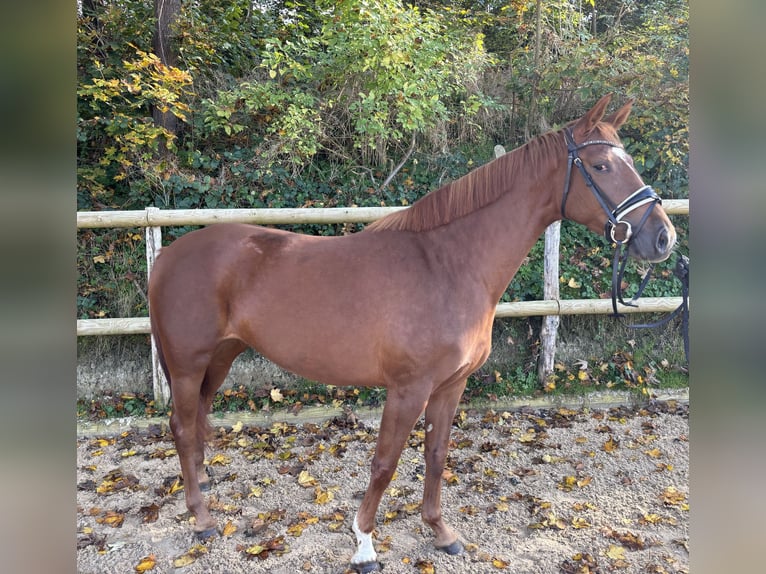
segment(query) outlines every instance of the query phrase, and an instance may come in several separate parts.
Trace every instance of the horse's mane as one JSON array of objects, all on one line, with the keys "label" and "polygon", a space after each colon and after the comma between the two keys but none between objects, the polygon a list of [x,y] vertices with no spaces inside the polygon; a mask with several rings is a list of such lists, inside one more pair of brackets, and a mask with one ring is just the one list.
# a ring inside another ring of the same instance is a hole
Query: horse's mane
[{"label": "horse's mane", "polygon": [[460,178],[429,193],[418,200],[408,209],[390,214],[368,225],[364,231],[401,230],[399,231],[427,231],[469,214],[496,201],[509,189],[508,178],[520,173],[542,173],[550,166],[550,162],[561,160],[566,152],[561,131],[553,131],[534,138],[524,145],[491,161]]}]

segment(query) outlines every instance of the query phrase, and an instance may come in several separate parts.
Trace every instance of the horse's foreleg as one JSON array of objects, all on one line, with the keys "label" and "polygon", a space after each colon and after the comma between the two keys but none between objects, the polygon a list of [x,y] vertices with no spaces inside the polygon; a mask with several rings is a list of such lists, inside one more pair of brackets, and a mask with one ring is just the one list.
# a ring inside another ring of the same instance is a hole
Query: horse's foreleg
[{"label": "horse's foreleg", "polygon": [[441,510],[441,499],[442,477],[448,450],[450,430],[459,400],[465,387],[466,380],[462,380],[436,391],[429,400],[425,415],[426,436],[425,441],[425,450],[426,472],[423,497],[422,516],[424,522],[430,526],[435,535],[434,546],[450,554],[457,554],[463,551],[463,544],[459,541],[457,533],[444,523]]},{"label": "horse's foreleg", "polygon": [[371,464],[371,474],[369,484],[359,509],[354,519],[353,530],[356,536],[357,550],[351,560],[352,567],[360,572],[370,572],[378,569],[377,556],[372,543],[372,534],[375,524],[375,516],[383,494],[392,478],[402,451],[410,432],[426,404],[426,400],[411,396],[402,396],[401,392],[390,391],[383,411],[376,451]]}]

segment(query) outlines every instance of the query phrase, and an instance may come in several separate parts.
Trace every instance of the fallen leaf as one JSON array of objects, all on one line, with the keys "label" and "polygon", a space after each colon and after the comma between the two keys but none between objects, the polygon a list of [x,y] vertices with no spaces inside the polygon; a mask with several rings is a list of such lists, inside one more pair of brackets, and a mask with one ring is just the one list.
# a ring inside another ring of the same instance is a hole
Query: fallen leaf
[{"label": "fallen leaf", "polygon": [[118,528],[122,526],[125,516],[123,513],[111,511],[107,511],[103,517],[97,518],[97,522],[107,525],[114,528]]},{"label": "fallen leaf", "polygon": [[506,561],[498,558],[493,558],[492,560],[492,564],[495,568],[500,569],[504,569],[508,568],[509,564],[510,563]]},{"label": "fallen leaf", "polygon": [[576,529],[583,529],[588,528],[591,526],[589,522],[585,519],[580,517],[575,517],[572,521],[572,526]]},{"label": "fallen leaf", "polygon": [[172,495],[179,491],[183,490],[184,488],[181,478],[179,477],[172,483],[168,491],[168,495]]},{"label": "fallen leaf", "polygon": [[602,448],[604,451],[610,453],[616,450],[619,446],[619,441],[612,436],[604,443]]},{"label": "fallen leaf", "polygon": [[197,544],[190,549],[184,554],[173,560],[173,567],[179,568],[187,566],[193,563],[202,555],[207,553],[208,549],[203,545]]},{"label": "fallen leaf", "polygon": [[154,569],[156,565],[156,558],[154,554],[150,554],[147,556],[142,558],[139,562],[134,568],[135,571],[141,573]]},{"label": "fallen leaf", "polygon": [[263,553],[266,549],[266,548],[259,544],[257,544],[246,548],[245,553],[252,556],[258,556]]},{"label": "fallen leaf", "polygon": [[435,570],[433,562],[426,560],[420,559],[415,563],[415,567],[423,574],[434,574]]},{"label": "fallen leaf", "polygon": [[228,537],[238,530],[237,526],[230,520],[224,525],[222,533],[224,537]]},{"label": "fallen leaf", "polygon": [[218,453],[213,456],[209,463],[210,466],[221,466],[228,465],[232,462],[232,458],[221,453]]},{"label": "fallen leaf", "polygon": [[270,395],[272,401],[275,402],[281,402],[285,399],[281,392],[279,388],[275,388],[271,390]]},{"label": "fallen leaf", "polygon": [[330,489],[324,490],[319,486],[315,486],[315,504],[326,504],[334,499],[334,494]]},{"label": "fallen leaf", "polygon": [[152,503],[152,504],[139,508],[139,513],[142,517],[142,523],[151,523],[156,522],[159,516],[159,511],[160,507],[156,503]]},{"label": "fallen leaf", "polygon": [[678,490],[672,486],[668,486],[664,491],[662,495],[662,500],[664,505],[669,506],[678,505],[689,507],[683,504],[686,499],[686,495]]},{"label": "fallen leaf", "polygon": [[607,557],[613,560],[625,560],[625,549],[621,546],[614,545],[610,545],[609,549],[606,552]]},{"label": "fallen leaf", "polygon": [[300,486],[306,488],[314,486],[318,486],[317,480],[308,473],[310,472],[303,470],[305,471],[301,471],[298,477],[298,482]]}]

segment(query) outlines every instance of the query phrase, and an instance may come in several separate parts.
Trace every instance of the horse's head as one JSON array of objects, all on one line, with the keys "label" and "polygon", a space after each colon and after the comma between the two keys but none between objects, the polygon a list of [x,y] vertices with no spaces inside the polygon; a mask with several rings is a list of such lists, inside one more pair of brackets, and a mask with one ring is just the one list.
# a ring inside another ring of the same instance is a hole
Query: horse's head
[{"label": "horse's head", "polygon": [[584,224],[594,232],[603,233],[609,240],[626,245],[631,256],[655,263],[669,258],[676,241],[676,232],[665,212],[659,206],[661,200],[651,187],[645,184],[634,167],[633,160],[623,147],[616,132],[629,116],[632,102],[627,103],[607,117],[603,117],[611,95],[603,97],[581,118],[565,128],[568,158],[566,179],[563,192],[561,207],[562,216]]}]

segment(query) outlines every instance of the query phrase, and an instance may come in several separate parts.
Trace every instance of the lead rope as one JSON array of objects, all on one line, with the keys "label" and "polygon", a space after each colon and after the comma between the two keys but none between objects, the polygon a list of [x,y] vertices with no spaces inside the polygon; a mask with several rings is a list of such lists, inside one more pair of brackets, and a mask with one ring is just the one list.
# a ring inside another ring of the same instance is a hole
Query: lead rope
[{"label": "lead rope", "polygon": [[[666,316],[659,320],[654,322],[637,324],[626,324],[627,327],[635,329],[650,328],[655,328],[666,324],[680,314],[681,316],[681,331],[684,343],[685,356],[688,364],[689,360],[690,345],[689,340],[689,307],[688,303],[689,291],[689,258],[682,254],[677,261],[673,274],[678,278],[681,283],[682,293],[682,302],[677,308]],[[642,286],[646,283],[651,272],[651,268],[642,282]],[[637,299],[640,294],[640,290],[631,300]]]}]

